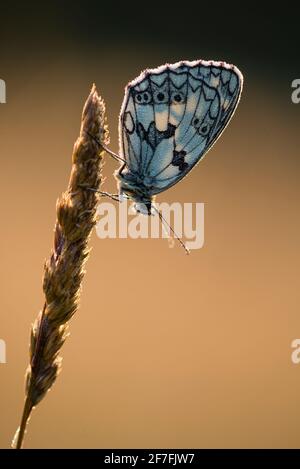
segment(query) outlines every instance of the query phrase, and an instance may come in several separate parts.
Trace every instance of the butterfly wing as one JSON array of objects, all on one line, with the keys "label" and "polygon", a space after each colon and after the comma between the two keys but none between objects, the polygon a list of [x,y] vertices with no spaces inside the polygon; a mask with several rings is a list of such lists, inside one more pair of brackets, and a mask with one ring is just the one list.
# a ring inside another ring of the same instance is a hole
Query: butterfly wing
[{"label": "butterfly wing", "polygon": [[181,62],[171,65],[167,65],[151,70],[147,70],[127,86],[120,116],[120,143],[122,155],[127,163],[123,170],[139,177],[142,183],[149,188],[149,193],[156,194],[165,190],[183,178],[203,157],[224,130],[235,110],[239,101],[242,89],[243,79],[241,72],[234,66],[221,62],[201,61]]}]

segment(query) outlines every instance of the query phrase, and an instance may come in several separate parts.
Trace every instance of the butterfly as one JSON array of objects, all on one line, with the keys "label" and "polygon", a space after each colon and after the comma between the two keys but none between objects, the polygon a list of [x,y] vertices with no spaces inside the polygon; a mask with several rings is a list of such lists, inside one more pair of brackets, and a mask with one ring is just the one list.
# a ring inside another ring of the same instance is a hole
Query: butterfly
[{"label": "butterfly", "polygon": [[102,146],[109,154],[122,163],[115,175],[118,181],[119,193],[116,197],[106,192],[100,192],[119,201],[128,198],[134,202],[135,211],[147,215],[158,214],[163,225],[166,225],[188,253],[188,250],[182,241],[167,223],[162,214],[155,206],[153,202],[156,195],[166,190],[183,179],[204,156],[225,129],[239,102],[243,85],[243,75],[236,66],[224,62],[197,60],[163,65],[153,69],[147,69],[127,85],[119,119],[119,133],[120,155],[116,154],[103,145]]},{"label": "butterfly", "polygon": [[204,156],[225,129],[239,102],[243,84],[243,76],[237,67],[223,62],[197,60],[195,61],[183,61],[172,64],[167,64],[154,69],[147,69],[127,85],[119,119],[119,127],[120,159],[122,164],[115,174],[118,181],[120,196],[124,195],[133,200],[136,211],[150,215],[154,198],[158,194],[166,190],[183,179]]}]

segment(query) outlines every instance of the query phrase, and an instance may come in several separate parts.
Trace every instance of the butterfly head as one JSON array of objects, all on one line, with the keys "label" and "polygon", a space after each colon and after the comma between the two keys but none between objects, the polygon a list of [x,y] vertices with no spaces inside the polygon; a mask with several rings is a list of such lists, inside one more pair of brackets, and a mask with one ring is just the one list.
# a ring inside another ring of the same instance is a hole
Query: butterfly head
[{"label": "butterfly head", "polygon": [[136,213],[140,213],[144,215],[152,215],[153,213],[152,200],[145,202],[135,202],[134,207],[134,211],[135,209]]},{"label": "butterfly head", "polygon": [[153,197],[148,196],[143,194],[139,191],[139,188],[137,191],[132,188],[132,189],[125,188],[121,186],[120,189],[120,194],[130,199],[134,202],[133,208],[136,213],[140,213],[146,215],[152,215],[153,213],[153,207],[152,205],[153,201]]},{"label": "butterfly head", "polygon": [[115,173],[119,183],[119,189],[120,195],[130,199],[134,202],[134,209],[137,213],[141,213],[147,215],[151,215],[153,212],[152,206],[153,200],[153,195],[151,190],[151,186],[146,186],[143,179],[139,176],[128,171],[123,172],[124,167]]}]

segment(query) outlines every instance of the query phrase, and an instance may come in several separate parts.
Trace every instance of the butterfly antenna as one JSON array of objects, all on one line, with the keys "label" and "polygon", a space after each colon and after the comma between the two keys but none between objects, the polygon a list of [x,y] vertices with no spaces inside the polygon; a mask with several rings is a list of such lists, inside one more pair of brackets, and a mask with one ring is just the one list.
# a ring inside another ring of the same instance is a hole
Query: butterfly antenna
[{"label": "butterfly antenna", "polygon": [[190,254],[190,251],[186,246],[182,240],[176,233],[172,227],[171,227],[163,216],[160,210],[158,210],[154,205],[152,206],[157,213],[163,225],[165,225],[169,228],[172,233],[174,237],[180,244],[186,252],[186,254]]},{"label": "butterfly antenna", "polygon": [[126,164],[126,161],[117,154],[112,151],[104,144],[100,143],[100,141],[94,136],[88,132],[87,133],[99,146],[101,148],[106,151],[109,155],[113,157],[115,160],[120,161],[125,164]]}]

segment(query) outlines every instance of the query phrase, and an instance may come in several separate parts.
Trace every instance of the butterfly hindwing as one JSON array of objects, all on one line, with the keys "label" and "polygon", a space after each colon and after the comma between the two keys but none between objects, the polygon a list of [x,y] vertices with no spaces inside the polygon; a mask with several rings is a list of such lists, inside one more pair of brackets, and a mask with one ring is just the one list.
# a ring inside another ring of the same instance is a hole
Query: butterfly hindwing
[{"label": "butterfly hindwing", "polygon": [[120,144],[127,167],[125,170],[138,176],[149,188],[149,193],[155,194],[167,189],[185,176],[202,158],[223,131],[230,119],[239,101],[243,79],[241,74],[235,66],[219,62],[206,62],[201,60],[193,62],[180,62],[173,65],[166,65],[153,70],[146,70],[135,80],[128,85],[120,115]]}]

